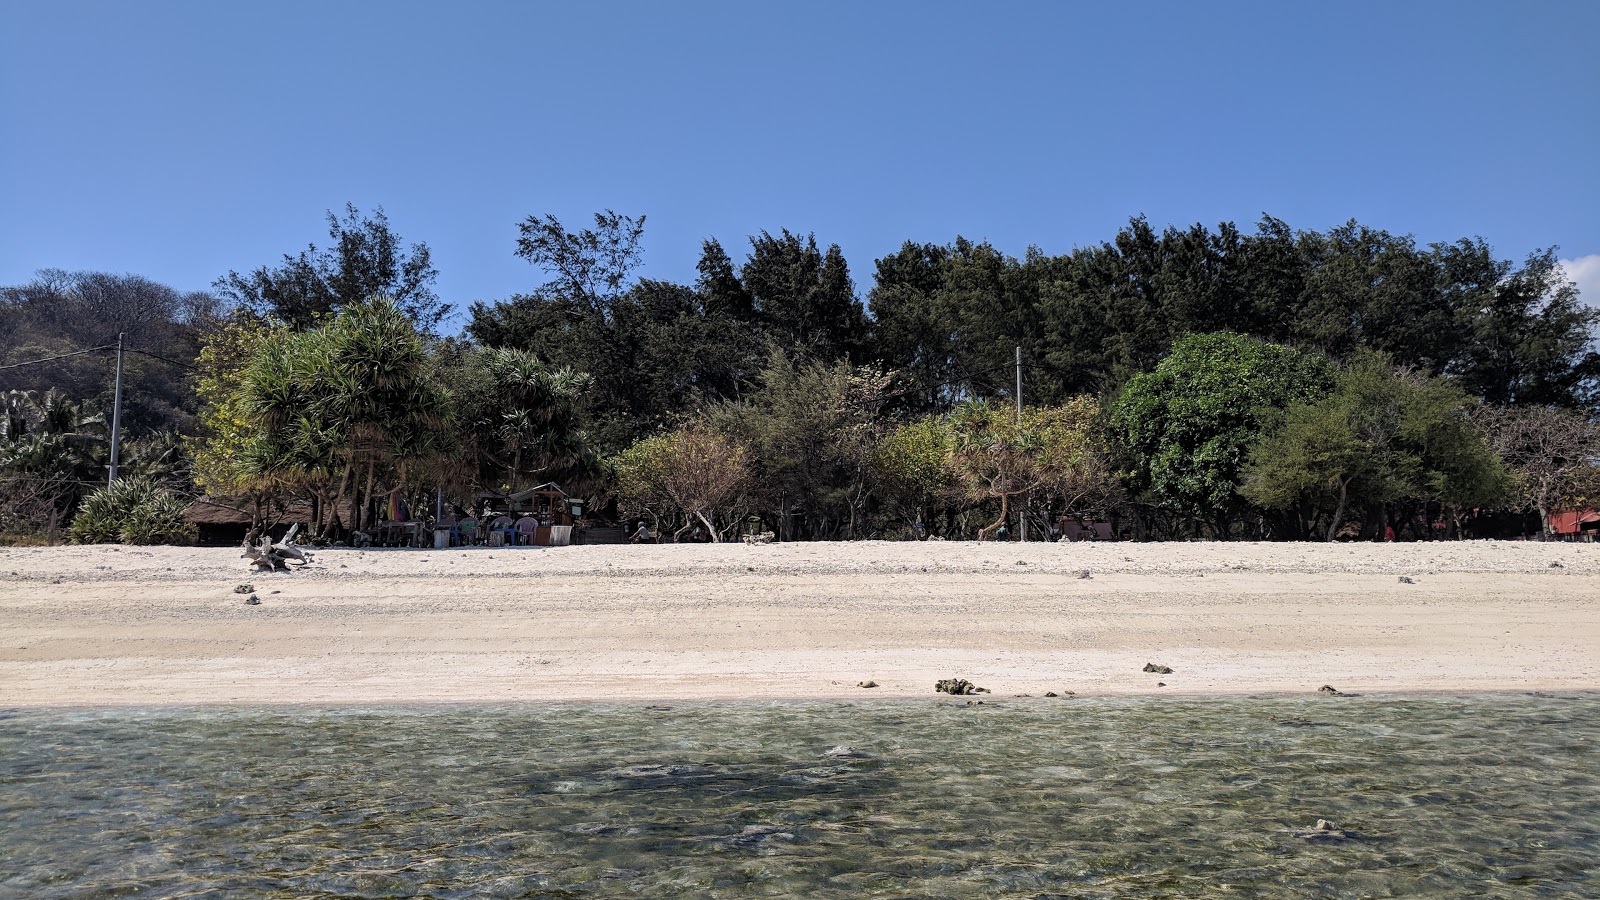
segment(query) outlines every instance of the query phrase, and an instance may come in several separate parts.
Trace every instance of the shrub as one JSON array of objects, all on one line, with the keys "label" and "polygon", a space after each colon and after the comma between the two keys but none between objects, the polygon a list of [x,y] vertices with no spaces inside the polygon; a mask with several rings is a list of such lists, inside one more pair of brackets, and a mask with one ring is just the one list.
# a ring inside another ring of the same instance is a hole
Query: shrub
[{"label": "shrub", "polygon": [[99,490],[86,499],[72,523],[70,531],[73,543],[188,544],[195,540],[195,529],[184,520],[185,503],[182,498],[142,478],[125,478]]}]

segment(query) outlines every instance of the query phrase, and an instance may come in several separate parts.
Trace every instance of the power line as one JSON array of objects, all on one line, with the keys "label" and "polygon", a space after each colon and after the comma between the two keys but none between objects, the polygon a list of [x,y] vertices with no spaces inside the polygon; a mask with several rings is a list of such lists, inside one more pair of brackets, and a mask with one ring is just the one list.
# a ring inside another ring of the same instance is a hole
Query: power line
[{"label": "power line", "polygon": [[107,345],[44,358],[0,366],[0,371],[64,359],[81,355],[107,350],[115,349],[115,345]]},{"label": "power line", "polygon": [[[54,356],[0,366],[0,371],[60,360],[86,354],[116,349],[115,345],[105,345]],[[134,348],[125,348],[127,352],[137,353],[177,367],[192,371],[197,370],[196,366],[164,357],[146,350]]]},{"label": "power line", "polygon": [[185,363],[163,357],[153,353],[135,348],[127,348],[127,352],[137,353],[187,370],[197,371],[198,367]]}]

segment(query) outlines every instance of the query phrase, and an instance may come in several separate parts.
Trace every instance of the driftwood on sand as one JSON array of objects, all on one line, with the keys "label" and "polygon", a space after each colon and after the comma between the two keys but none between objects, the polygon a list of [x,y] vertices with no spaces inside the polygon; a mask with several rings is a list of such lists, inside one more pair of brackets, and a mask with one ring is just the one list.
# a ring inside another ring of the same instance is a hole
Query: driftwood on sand
[{"label": "driftwood on sand", "polygon": [[299,527],[296,523],[289,530],[281,542],[274,543],[269,535],[263,534],[258,544],[252,544],[248,537],[242,546],[242,557],[250,560],[252,564],[265,571],[286,569],[290,560],[294,560],[302,566],[313,561],[312,553],[294,543]]}]

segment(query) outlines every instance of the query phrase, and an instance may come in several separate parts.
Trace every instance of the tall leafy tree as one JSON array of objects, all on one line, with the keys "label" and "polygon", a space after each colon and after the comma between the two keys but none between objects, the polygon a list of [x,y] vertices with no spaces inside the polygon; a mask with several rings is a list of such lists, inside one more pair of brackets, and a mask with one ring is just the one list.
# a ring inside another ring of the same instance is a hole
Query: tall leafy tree
[{"label": "tall leafy tree", "polygon": [[1110,406],[1110,432],[1127,452],[1132,486],[1157,502],[1211,525],[1218,537],[1227,537],[1248,503],[1237,493],[1247,456],[1258,435],[1277,423],[1290,404],[1318,399],[1330,389],[1334,370],[1325,358],[1234,334],[1223,333],[1185,337],[1174,344],[1171,354],[1151,371],[1131,378]]},{"label": "tall leafy tree", "polygon": [[1365,350],[1338,374],[1333,391],[1323,398],[1291,404],[1281,427],[1267,434],[1252,450],[1241,493],[1266,507],[1297,512],[1302,530],[1320,519],[1326,540],[1334,540],[1353,509],[1366,513],[1378,525],[1394,520],[1390,514],[1401,502],[1434,503],[1456,509],[1502,502],[1509,484],[1507,470],[1470,421],[1471,402],[1460,389],[1439,378],[1393,368],[1386,355]]},{"label": "tall leafy tree", "polygon": [[625,291],[632,273],[643,259],[639,243],[644,230],[645,216],[634,218],[608,210],[594,215],[595,227],[569,231],[554,215],[530,216],[520,225],[516,254],[546,272],[550,279],[540,289],[540,295],[561,297],[589,313],[605,318],[610,307]]},{"label": "tall leafy tree", "polygon": [[[1471,244],[1453,249],[1452,256],[1467,256],[1477,263],[1470,303],[1463,303],[1457,314],[1464,330],[1461,352],[1446,369],[1466,390],[1493,403],[1573,406],[1593,404],[1600,386],[1600,355],[1595,352],[1594,329],[1600,322],[1600,309],[1581,304],[1574,284],[1566,278],[1552,249],[1533,253],[1519,270],[1488,258],[1487,247]],[[1456,285],[1468,280],[1457,274]]]},{"label": "tall leafy tree", "polygon": [[213,285],[226,298],[262,316],[280,321],[297,330],[310,328],[343,309],[376,296],[386,297],[424,333],[431,333],[452,308],[433,292],[438,273],[431,263],[431,252],[424,242],[405,247],[401,237],[392,230],[382,207],[365,216],[352,204],[347,204],[343,219],[328,211],[329,246],[320,249],[314,243],[296,255],[286,254],[278,267],[264,266],[244,274],[232,270]]},{"label": "tall leafy tree", "polygon": [[751,252],[741,271],[741,281],[768,336],[780,346],[797,348],[822,361],[859,357],[866,324],[864,310],[856,295],[843,254],[837,245],[830,245],[825,252],[820,250],[813,234],[803,238],[784,229],[776,236],[766,231],[750,238]]},{"label": "tall leafy tree", "polygon": [[592,383],[588,376],[570,369],[545,366],[532,352],[507,348],[458,348],[442,366],[442,379],[452,387],[452,426],[461,441],[470,485],[513,491],[554,480],[570,490],[583,490],[599,476],[600,464],[581,429],[582,409]]}]

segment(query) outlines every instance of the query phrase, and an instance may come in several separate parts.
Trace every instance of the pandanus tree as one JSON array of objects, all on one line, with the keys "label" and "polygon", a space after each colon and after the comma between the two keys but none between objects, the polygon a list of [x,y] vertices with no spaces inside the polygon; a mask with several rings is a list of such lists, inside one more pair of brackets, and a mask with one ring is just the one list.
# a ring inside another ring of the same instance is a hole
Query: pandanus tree
[{"label": "pandanus tree", "polygon": [[452,450],[447,427],[449,398],[434,376],[433,363],[409,317],[389,300],[377,298],[344,308],[333,321],[316,330],[280,336],[260,349],[243,375],[244,410],[261,435],[246,457],[255,477],[282,488],[299,487],[319,498],[335,517],[347,504],[352,511],[351,528],[359,529],[379,477],[400,479],[420,463],[439,462]]},{"label": "pandanus tree", "polygon": [[584,398],[591,385],[590,377],[567,368],[551,368],[526,349],[482,348],[461,353],[450,369],[449,380],[454,388],[455,419],[464,445],[464,457],[478,484],[515,490],[548,480],[581,487],[598,476],[599,462],[585,441],[580,422]]}]

